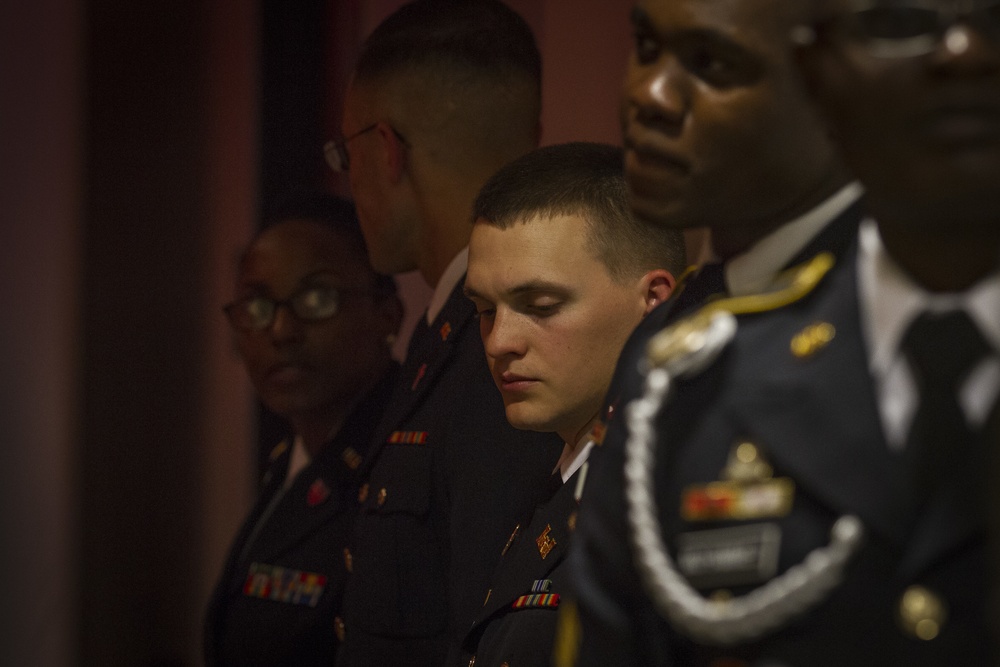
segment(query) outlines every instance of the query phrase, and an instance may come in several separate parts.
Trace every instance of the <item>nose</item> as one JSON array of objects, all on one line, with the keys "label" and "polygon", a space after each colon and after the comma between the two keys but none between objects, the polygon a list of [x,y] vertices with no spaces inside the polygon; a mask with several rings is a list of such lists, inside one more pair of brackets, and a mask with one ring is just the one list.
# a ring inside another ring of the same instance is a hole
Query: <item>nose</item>
[{"label": "nose", "polygon": [[633,62],[630,66],[625,82],[624,97],[625,111],[638,121],[661,131],[676,130],[683,123],[689,102],[689,82],[677,60],[667,53],[651,64],[641,65]]},{"label": "nose", "polygon": [[272,342],[276,345],[280,345],[295,342],[301,339],[303,334],[303,324],[295,315],[288,304],[279,304],[276,308],[274,315],[274,319],[269,328],[269,332]]},{"label": "nose", "polygon": [[480,318],[481,334],[486,354],[491,358],[496,359],[508,356],[520,356],[524,354],[524,339],[520,332],[516,314],[505,311],[498,308],[492,318]]}]

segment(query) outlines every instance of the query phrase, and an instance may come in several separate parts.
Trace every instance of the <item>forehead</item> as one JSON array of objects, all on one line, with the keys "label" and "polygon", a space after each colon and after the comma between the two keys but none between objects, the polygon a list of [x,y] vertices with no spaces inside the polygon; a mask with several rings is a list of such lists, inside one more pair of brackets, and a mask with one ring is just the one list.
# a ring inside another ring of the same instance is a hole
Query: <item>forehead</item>
[{"label": "forehead", "polygon": [[777,46],[785,42],[789,28],[798,21],[811,0],[638,0],[633,9],[632,23],[644,26],[664,35],[693,32],[708,33],[728,39],[738,44],[751,45],[757,43]]},{"label": "forehead", "polygon": [[469,247],[469,281],[473,289],[500,293],[534,281],[577,286],[606,280],[609,274],[605,265],[591,249],[588,222],[580,215],[535,216],[523,223],[517,223],[503,229],[481,222],[474,225]]},{"label": "forehead", "polygon": [[240,264],[239,279],[241,283],[260,282],[278,285],[293,283],[312,273],[324,271],[346,279],[366,279],[372,273],[356,244],[344,234],[317,222],[304,219],[294,219],[280,222],[264,230],[249,247]]}]

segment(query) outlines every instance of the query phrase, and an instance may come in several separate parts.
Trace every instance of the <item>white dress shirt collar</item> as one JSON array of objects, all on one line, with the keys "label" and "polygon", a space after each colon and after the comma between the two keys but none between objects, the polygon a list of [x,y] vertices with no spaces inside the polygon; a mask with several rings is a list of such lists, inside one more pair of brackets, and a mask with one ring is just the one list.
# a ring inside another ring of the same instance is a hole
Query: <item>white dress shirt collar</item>
[{"label": "white dress shirt collar", "polygon": [[995,352],[975,368],[960,392],[959,401],[971,422],[980,423],[988,417],[987,412],[995,399],[1000,386],[1000,272],[994,272],[963,293],[930,293],[915,283],[885,250],[876,223],[870,219],[863,222],[859,231],[858,276],[861,324],[869,355],[869,368],[874,379],[886,436],[891,446],[901,446],[916,408],[917,390],[908,364],[899,348],[904,335],[913,320],[924,311],[943,312],[961,309],[968,313]]}]

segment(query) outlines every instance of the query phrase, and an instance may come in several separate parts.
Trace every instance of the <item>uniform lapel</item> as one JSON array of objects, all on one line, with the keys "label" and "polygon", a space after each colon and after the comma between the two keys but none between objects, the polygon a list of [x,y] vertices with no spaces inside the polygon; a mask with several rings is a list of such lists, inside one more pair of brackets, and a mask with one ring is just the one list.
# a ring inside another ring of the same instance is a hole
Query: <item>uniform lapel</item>
[{"label": "uniform lapel", "polygon": [[[760,389],[737,402],[736,415],[740,427],[770,456],[777,472],[794,478],[796,485],[844,514],[857,514],[865,524],[900,546],[905,540],[905,531],[910,514],[901,457],[890,450],[883,437],[858,312],[855,253],[851,253],[810,298],[816,302],[802,305],[809,313],[775,313],[782,325],[761,328],[759,340],[747,341],[746,356],[777,343],[787,358],[778,362],[768,354],[753,371]],[[832,340],[809,356],[798,358],[791,352],[791,339],[802,331],[803,323],[812,324],[821,322],[834,325],[836,334]]]},{"label": "uniform lapel", "polygon": [[509,611],[514,600],[523,595],[530,594],[533,581],[545,579],[567,555],[572,533],[569,523],[579,504],[574,495],[578,472],[565,482],[549,502],[536,508],[527,526],[522,526],[507,552],[501,559],[493,578],[491,592],[474,626],[482,627],[485,621],[495,614]]},{"label": "uniform lapel", "polygon": [[475,307],[463,294],[464,276],[453,290],[439,315],[423,334],[411,341],[400,379],[397,383],[385,413],[376,432],[376,440],[364,464],[362,474],[366,476],[387,439],[421,404],[452,357],[457,343],[466,328],[474,318]]},{"label": "uniform lapel", "polygon": [[372,389],[352,412],[333,438],[323,448],[309,466],[302,470],[290,488],[288,488],[258,533],[241,566],[248,565],[250,561],[271,562],[328,524],[333,516],[345,511],[354,500],[361,460],[370,446],[375,423],[384,407],[398,378],[398,367],[395,367]]}]

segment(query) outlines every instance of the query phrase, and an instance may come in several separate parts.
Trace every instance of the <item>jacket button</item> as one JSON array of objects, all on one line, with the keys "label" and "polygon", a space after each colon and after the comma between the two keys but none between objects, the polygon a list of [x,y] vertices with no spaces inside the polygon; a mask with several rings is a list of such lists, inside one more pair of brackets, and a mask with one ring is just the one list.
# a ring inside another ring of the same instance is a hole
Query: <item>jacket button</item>
[{"label": "jacket button", "polygon": [[337,616],[334,620],[334,627],[336,636],[339,642],[343,642],[345,637],[345,625],[341,617]]},{"label": "jacket button", "polygon": [[376,500],[377,504],[379,507],[383,506],[386,500],[387,495],[387,491],[384,487],[379,490]]},{"label": "jacket button", "polygon": [[358,502],[363,505],[366,501],[369,493],[369,484],[365,483],[360,487],[358,495]]},{"label": "jacket button", "polygon": [[348,573],[353,573],[353,557],[351,552],[349,548],[344,548],[343,552],[344,554],[344,560],[345,568]]},{"label": "jacket button", "polygon": [[946,606],[939,596],[922,586],[914,585],[906,589],[900,599],[899,608],[899,618],[902,629],[909,635],[920,640],[929,641],[937,637],[946,620],[947,614]]}]

